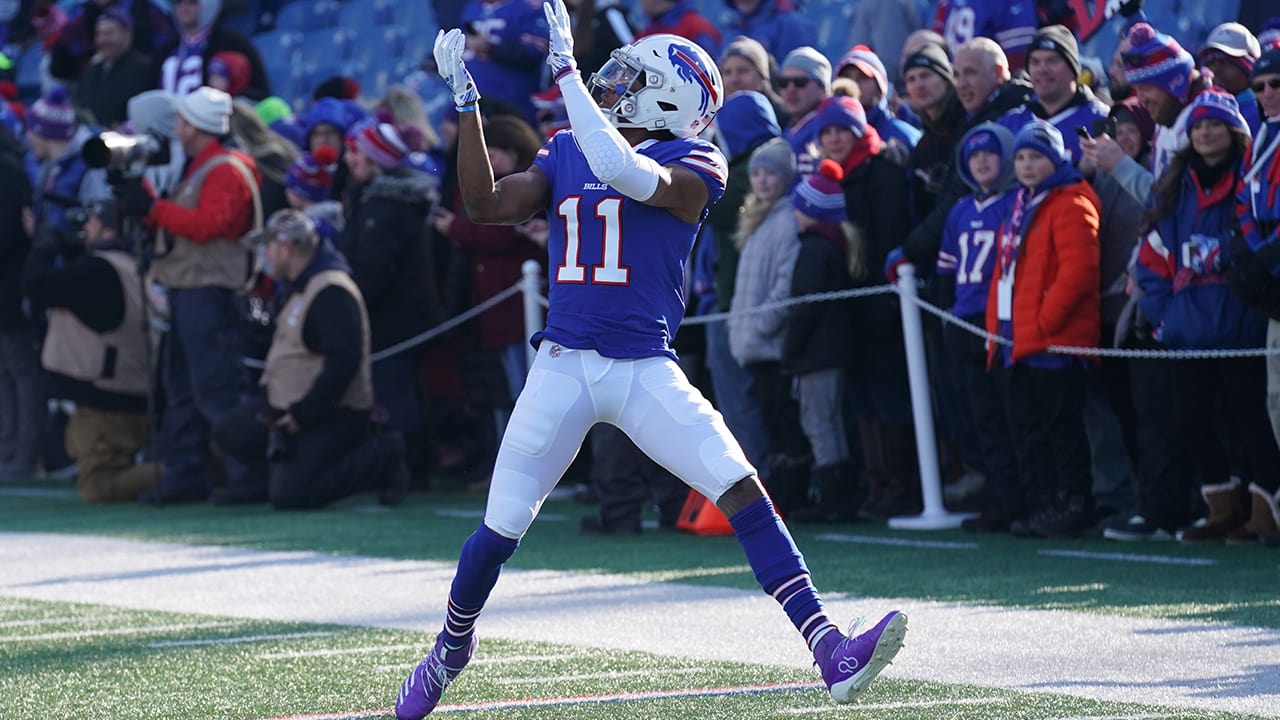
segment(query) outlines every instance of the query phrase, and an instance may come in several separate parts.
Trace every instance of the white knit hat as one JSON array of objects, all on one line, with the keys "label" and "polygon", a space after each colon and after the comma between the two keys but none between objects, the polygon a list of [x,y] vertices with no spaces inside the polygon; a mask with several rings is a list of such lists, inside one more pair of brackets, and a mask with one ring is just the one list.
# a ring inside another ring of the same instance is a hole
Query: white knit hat
[{"label": "white knit hat", "polygon": [[180,116],[196,129],[214,135],[226,135],[230,130],[230,118],[232,111],[232,100],[228,94],[220,90],[206,86],[202,86],[191,93],[178,99],[177,110]]}]

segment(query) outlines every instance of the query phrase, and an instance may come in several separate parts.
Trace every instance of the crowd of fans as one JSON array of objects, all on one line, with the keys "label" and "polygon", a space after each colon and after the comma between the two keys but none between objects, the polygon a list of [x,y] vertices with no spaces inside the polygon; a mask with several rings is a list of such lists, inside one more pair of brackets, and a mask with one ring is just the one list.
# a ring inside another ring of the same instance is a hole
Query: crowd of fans
[{"label": "crowd of fans", "polygon": [[[815,293],[888,285],[910,262],[927,299],[965,323],[926,319],[926,347],[948,499],[977,511],[965,529],[1033,537],[1082,536],[1248,544],[1280,541],[1280,355],[1102,358],[1087,349],[1244,350],[1280,345],[1280,21],[1217,26],[1200,47],[1187,48],[1129,0],[1111,22],[1121,36],[1113,57],[1090,65],[1078,49],[1079,18],[1052,3],[937,3],[933,30],[920,28],[914,2],[861,0],[853,16],[848,53],[830,58],[815,48],[814,30],[786,0],[728,0],[735,22],[719,28],[685,0],[637,0],[646,27],[611,0],[570,1],[584,73],[635,37],[667,31],[694,40],[718,58],[726,98],[711,135],[730,162],[727,192],[709,214],[688,269],[688,315],[731,311],[729,319],[683,329],[676,342],[691,378],[708,392],[783,511],[801,522],[846,521],[918,512],[921,501],[897,295],[887,294],[761,310],[759,305]],[[383,98],[365,98],[350,77],[325,80],[300,112],[273,95],[254,44],[219,20],[218,0],[174,0],[171,13],[143,0],[84,0],[65,13],[52,3],[33,3],[28,20],[47,46],[49,86],[35,102],[0,105],[0,476],[22,478],[72,465],[85,501],[261,503],[307,508],[374,486],[388,503],[403,497],[406,464],[420,477],[470,464],[479,485],[527,369],[522,309],[517,296],[424,345],[403,342],[516,284],[526,259],[545,261],[546,219],[499,227],[471,223],[458,197],[451,117],[430,121],[417,91],[397,84]],[[557,89],[545,79],[546,25],[535,0],[470,0],[459,8],[496,178],[529,167],[546,137],[567,126]],[[676,483],[619,435],[600,428],[579,476],[595,480],[602,513],[584,523],[585,532],[639,532],[642,507],[656,501],[669,525],[681,506]],[[307,388],[272,386],[282,342],[317,357]],[[284,474],[274,467],[304,445],[328,454],[325,489],[308,491],[297,467]],[[72,401],[70,422],[50,410],[49,398]],[[331,315],[346,334],[303,319]],[[325,426],[324,442],[297,440]]]}]

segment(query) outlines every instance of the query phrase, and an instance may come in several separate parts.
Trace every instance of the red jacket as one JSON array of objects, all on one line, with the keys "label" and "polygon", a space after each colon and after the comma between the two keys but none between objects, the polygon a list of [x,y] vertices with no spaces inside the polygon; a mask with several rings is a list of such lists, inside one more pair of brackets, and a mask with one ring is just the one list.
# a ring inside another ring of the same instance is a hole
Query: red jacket
[{"label": "red jacket", "polygon": [[[230,164],[225,163],[210,171],[204,182],[195,208],[187,208],[165,199],[156,199],[148,219],[150,223],[175,235],[187,238],[196,243],[203,243],[219,238],[238,240],[251,230],[254,218],[252,194],[239,171]],[[240,159],[253,173],[256,181],[261,185],[261,177],[252,158],[238,151],[231,150],[214,141],[208,144],[189,164],[184,177],[190,177],[195,170],[215,156],[231,153]]]},{"label": "red jacket", "polygon": [[[1084,180],[1051,190],[1036,212],[1017,252],[1012,303],[1013,344],[1012,357],[1014,361],[1045,351],[1050,345],[1096,347],[1100,336],[1100,200],[1090,185]],[[985,316],[988,332],[998,333],[997,298],[1002,263],[996,262]],[[996,355],[993,342],[988,349],[989,364]]]},{"label": "red jacket", "polygon": [[[513,227],[475,224],[466,216],[459,192],[452,207],[455,216],[449,235],[452,243],[471,260],[470,299],[472,305],[476,305],[496,295],[522,279],[522,265],[526,259],[545,260],[546,252]],[[477,318],[480,346],[485,349],[496,349],[528,339],[524,321],[522,296],[518,294],[503,301]]]}]

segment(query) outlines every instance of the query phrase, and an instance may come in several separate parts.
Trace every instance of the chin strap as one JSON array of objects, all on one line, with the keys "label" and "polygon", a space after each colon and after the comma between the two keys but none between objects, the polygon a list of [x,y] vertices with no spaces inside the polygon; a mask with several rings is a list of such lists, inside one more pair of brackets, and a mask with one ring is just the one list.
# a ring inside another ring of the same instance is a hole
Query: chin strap
[{"label": "chin strap", "polygon": [[573,133],[591,169],[599,179],[626,196],[644,202],[651,198],[656,192],[661,175],[661,166],[654,160],[635,151],[615,127],[608,121],[583,84],[580,73],[576,71],[564,72],[558,80]]}]

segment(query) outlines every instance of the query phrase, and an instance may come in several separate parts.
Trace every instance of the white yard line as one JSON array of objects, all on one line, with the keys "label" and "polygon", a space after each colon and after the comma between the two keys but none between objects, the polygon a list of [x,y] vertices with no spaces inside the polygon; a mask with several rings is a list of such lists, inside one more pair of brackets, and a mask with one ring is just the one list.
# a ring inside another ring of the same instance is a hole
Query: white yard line
[{"label": "white yard line", "polygon": [[916,548],[952,550],[977,550],[980,544],[972,542],[914,540],[905,538],[897,538],[826,533],[817,535],[817,539],[825,541],[861,544]]},{"label": "white yard line", "polygon": [[[860,615],[876,618],[889,608],[900,608],[911,616],[906,646],[886,676],[1066,695],[1105,700],[1280,717],[1280,666],[1272,659],[1280,641],[1280,630],[1051,610],[975,606],[914,600],[831,597],[826,606],[837,621]],[[107,537],[0,533],[0,596],[273,621],[327,623],[423,632],[423,649],[440,626],[454,563],[409,561],[140,542]],[[503,576],[480,623],[481,658],[485,658],[485,637],[606,649],[643,651],[690,659],[809,668],[812,661],[775,601],[761,593],[733,589],[651,582],[623,575],[508,570]]]},{"label": "white yard line", "polygon": [[313,632],[306,632],[271,634],[264,634],[223,638],[163,641],[148,643],[148,647],[157,648],[209,646],[248,643],[272,640],[284,640],[332,636],[337,633],[330,631],[315,631]]},{"label": "white yard line", "polygon": [[496,679],[493,684],[506,686],[523,685],[544,685],[557,682],[570,682],[588,680],[598,680],[673,674],[694,675],[704,672],[696,668],[681,667],[681,668],[632,670],[544,676],[534,677],[519,677]]},{"label": "white yard line", "polygon": [[[28,627],[41,625],[62,624],[81,624],[114,619],[120,617],[115,615],[81,615],[79,616],[49,617],[19,620],[0,621],[0,628],[19,627]],[[0,610],[10,609],[5,606],[0,606]]]},{"label": "white yard line", "polygon": [[1217,560],[1197,557],[1181,557],[1162,555],[1151,555],[1131,553],[1098,552],[1060,549],[1042,549],[1036,553],[1043,556],[1083,559],[1171,565],[1196,566],[1212,566],[1217,564]]},{"label": "white yard line", "polygon": [[77,631],[70,631],[21,636],[0,636],[0,643],[43,642],[55,640],[74,640],[98,637],[162,633],[230,627],[240,624],[235,622],[208,622],[183,624],[136,626]]},{"label": "white yard line", "polygon": [[[997,697],[987,697],[985,698],[965,698],[898,702],[888,703],[857,703],[856,710],[860,713],[873,710],[889,710],[913,708],[960,706],[996,705],[1010,702],[1009,698]],[[833,714],[847,714],[849,708],[842,706],[829,704],[821,706],[782,709],[777,712],[789,715]]]}]

